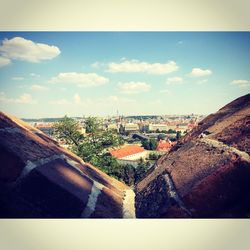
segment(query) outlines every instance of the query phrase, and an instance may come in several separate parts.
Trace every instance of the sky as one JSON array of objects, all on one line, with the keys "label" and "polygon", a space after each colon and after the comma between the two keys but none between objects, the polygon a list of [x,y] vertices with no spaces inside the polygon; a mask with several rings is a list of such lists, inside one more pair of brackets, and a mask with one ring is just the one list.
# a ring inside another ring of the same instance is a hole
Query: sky
[{"label": "sky", "polygon": [[250,92],[250,32],[0,32],[0,110],[21,118],[34,118],[72,116],[112,116],[117,114],[122,115],[137,115],[208,114],[213,113],[229,102]]}]

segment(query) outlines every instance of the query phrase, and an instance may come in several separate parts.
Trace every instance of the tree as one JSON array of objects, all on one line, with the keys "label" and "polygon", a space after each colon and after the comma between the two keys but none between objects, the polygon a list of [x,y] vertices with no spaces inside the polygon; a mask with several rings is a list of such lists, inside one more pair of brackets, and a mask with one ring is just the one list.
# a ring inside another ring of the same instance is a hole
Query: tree
[{"label": "tree", "polygon": [[145,139],[146,140],[142,140],[142,146],[145,148],[143,149],[150,150],[150,147],[149,140]]},{"label": "tree", "polygon": [[85,120],[86,132],[87,133],[97,133],[100,129],[100,125],[101,127],[100,121],[95,117],[89,117]]},{"label": "tree", "polygon": [[157,147],[157,140],[153,138],[152,139],[151,138],[149,142],[150,150],[155,150]]},{"label": "tree", "polygon": [[142,146],[147,150],[155,150],[157,147],[157,140],[153,138],[152,138],[148,140],[147,139],[143,140],[142,141]]},{"label": "tree", "polygon": [[152,160],[156,160],[160,158],[160,155],[156,153],[150,153],[149,155],[149,159]]},{"label": "tree", "polygon": [[54,134],[56,137],[56,138],[64,140],[68,145],[78,147],[84,138],[79,129],[79,125],[77,121],[73,120],[73,119],[66,116],[64,116],[61,120],[55,123],[54,128]]},{"label": "tree", "polygon": [[176,138],[178,141],[181,137],[181,131],[177,131],[176,134]]},{"label": "tree", "polygon": [[125,131],[124,134],[125,136],[129,136],[130,132],[129,131]]},{"label": "tree", "polygon": [[172,134],[177,132],[175,131],[177,130],[170,129],[169,128],[168,133]]},{"label": "tree", "polygon": [[147,171],[149,166],[148,165],[147,163],[146,163],[141,159],[138,165],[135,170],[135,173],[134,182],[137,183],[144,177]]},{"label": "tree", "polygon": [[121,125],[120,125],[119,129],[119,133],[123,135],[125,135],[125,127]]},{"label": "tree", "polygon": [[175,142],[176,140],[176,138],[172,137],[171,137],[168,139],[172,142]]},{"label": "tree", "polygon": [[103,130],[99,121],[95,117],[91,117],[87,118],[85,122],[88,135],[84,137],[79,131],[79,124],[71,118],[65,117],[61,120],[55,124],[55,136],[59,139],[63,139],[71,146],[70,149],[79,156],[85,161],[90,163],[99,168],[105,172],[117,178],[123,178],[120,170],[120,166],[117,161],[114,157],[110,156],[108,149],[114,147],[121,146],[124,142],[121,136],[115,132],[111,130]]},{"label": "tree", "polygon": [[145,133],[149,133],[149,126],[144,126],[143,128]]},{"label": "tree", "polygon": [[123,169],[123,178],[122,178],[126,184],[128,184],[130,186],[134,184],[135,182],[135,176],[136,170],[134,166],[130,164],[128,164],[124,166]]},{"label": "tree", "polygon": [[157,137],[158,140],[161,141],[159,140],[164,140],[166,137],[166,135],[164,134],[159,134]]}]

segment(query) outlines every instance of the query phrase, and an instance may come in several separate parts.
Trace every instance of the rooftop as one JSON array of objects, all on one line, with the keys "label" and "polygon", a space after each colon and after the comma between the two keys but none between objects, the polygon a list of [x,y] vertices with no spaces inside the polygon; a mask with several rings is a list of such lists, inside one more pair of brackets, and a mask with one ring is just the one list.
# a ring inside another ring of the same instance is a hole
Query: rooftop
[{"label": "rooftop", "polygon": [[143,152],[146,150],[142,147],[137,145],[128,145],[126,146],[125,146],[121,148],[113,150],[110,151],[111,155],[119,159],[120,158],[126,157],[127,156],[132,155]]},{"label": "rooftop", "polygon": [[110,218],[120,218],[124,217],[124,200],[127,190],[131,190],[126,185],[107,175],[95,167],[85,162],[80,158],[71,152],[59,146],[57,142],[52,139],[38,129],[14,117],[0,112],[0,161],[1,165],[0,170],[0,218],[76,218],[81,217]]}]

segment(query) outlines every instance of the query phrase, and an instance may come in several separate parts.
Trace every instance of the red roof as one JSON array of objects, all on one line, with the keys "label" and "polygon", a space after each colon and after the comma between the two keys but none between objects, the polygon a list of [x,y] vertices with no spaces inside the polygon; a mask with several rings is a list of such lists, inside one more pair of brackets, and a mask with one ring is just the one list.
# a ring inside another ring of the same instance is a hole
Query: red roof
[{"label": "red roof", "polygon": [[132,155],[146,151],[145,150],[145,149],[137,145],[130,145],[117,149],[110,151],[111,155],[119,159],[120,158],[126,157],[127,156]]},{"label": "red roof", "polygon": [[160,140],[157,146],[156,150],[159,151],[169,151],[172,146],[171,142],[164,140]]}]

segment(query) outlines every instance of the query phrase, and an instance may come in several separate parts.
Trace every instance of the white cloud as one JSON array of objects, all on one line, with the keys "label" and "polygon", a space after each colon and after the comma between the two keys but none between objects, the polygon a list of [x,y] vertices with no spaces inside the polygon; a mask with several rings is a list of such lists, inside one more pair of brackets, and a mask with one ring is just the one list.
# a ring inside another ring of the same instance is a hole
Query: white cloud
[{"label": "white cloud", "polygon": [[122,60],[122,61],[118,63],[112,62],[108,64],[108,68],[107,71],[110,72],[115,73],[119,72],[142,73],[154,74],[158,75],[167,74],[178,70],[179,66],[174,61],[170,61],[166,63],[153,63],[143,62],[136,60]]},{"label": "white cloud", "polygon": [[180,77],[170,77],[172,78],[167,78],[166,84],[182,84],[183,83],[183,79]]},{"label": "white cloud", "polygon": [[35,73],[30,73],[30,76],[36,78],[40,77],[40,75]]},{"label": "white cloud", "polygon": [[193,68],[191,74],[190,72],[189,76],[194,77],[198,77],[207,76],[212,74],[212,71],[208,69]]},{"label": "white cloud", "polygon": [[8,58],[7,58],[0,56],[0,67],[6,66],[7,65],[11,63],[11,60]]},{"label": "white cloud", "polygon": [[148,84],[144,82],[136,82],[130,81],[132,82],[120,83],[119,82],[118,86],[122,93],[130,94],[134,94],[142,92],[146,92],[150,90],[151,86]]},{"label": "white cloud", "polygon": [[17,103],[28,104],[35,103],[35,101],[33,100],[31,95],[26,93],[24,93],[24,94],[19,97],[19,98],[14,101]]},{"label": "white cloud", "polygon": [[79,105],[83,103],[82,102],[80,95],[79,97],[79,94],[75,94],[74,96],[74,100],[75,104]]},{"label": "white cloud", "polygon": [[30,40],[25,39],[21,37],[15,37],[11,39],[5,39],[2,41],[2,45],[0,47],[0,53],[1,55],[10,59],[25,61],[32,62],[39,62],[43,60],[50,60],[54,58],[60,54],[61,53],[59,48],[55,46],[41,43],[36,43]]},{"label": "white cloud", "polygon": [[58,100],[53,100],[49,102],[50,104],[57,105],[67,105],[71,104],[71,102],[65,99],[60,99]]},{"label": "white cloud", "polygon": [[24,77],[12,77],[11,79],[16,81],[20,81],[24,80]]},{"label": "white cloud", "polygon": [[59,73],[56,77],[52,77],[49,82],[52,83],[62,83],[75,84],[79,87],[87,87],[103,85],[109,82],[109,79],[94,73],[83,73],[71,72],[68,72],[64,73]]},{"label": "white cloud", "polygon": [[250,81],[246,80],[233,80],[231,83],[231,84],[236,85],[240,87],[250,87]]},{"label": "white cloud", "polygon": [[184,43],[181,39],[180,42],[179,40],[177,44],[180,45]]},{"label": "white cloud", "polygon": [[33,99],[31,95],[26,93],[23,94],[19,97],[15,99],[6,97],[5,93],[4,92],[0,92],[0,102],[7,103],[24,104],[32,104],[37,103],[37,101]]},{"label": "white cloud", "polygon": [[48,88],[44,86],[36,84],[35,84],[31,86],[30,89],[36,91],[43,91],[48,90]]}]

